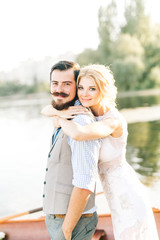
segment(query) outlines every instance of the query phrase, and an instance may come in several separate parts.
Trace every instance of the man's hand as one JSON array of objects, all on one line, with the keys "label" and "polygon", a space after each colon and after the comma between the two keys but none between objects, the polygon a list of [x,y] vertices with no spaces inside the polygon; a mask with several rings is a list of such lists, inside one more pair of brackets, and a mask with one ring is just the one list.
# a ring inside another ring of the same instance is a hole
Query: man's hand
[{"label": "man's hand", "polygon": [[64,223],[62,226],[62,231],[66,240],[71,240],[72,235],[72,231],[68,231],[67,227],[66,227]]},{"label": "man's hand", "polygon": [[80,218],[89,199],[91,193],[90,191],[86,189],[82,189],[77,187],[74,187],[72,192],[69,205],[68,210],[63,223],[62,227],[62,231],[64,235],[66,240],[71,240],[72,232]]}]

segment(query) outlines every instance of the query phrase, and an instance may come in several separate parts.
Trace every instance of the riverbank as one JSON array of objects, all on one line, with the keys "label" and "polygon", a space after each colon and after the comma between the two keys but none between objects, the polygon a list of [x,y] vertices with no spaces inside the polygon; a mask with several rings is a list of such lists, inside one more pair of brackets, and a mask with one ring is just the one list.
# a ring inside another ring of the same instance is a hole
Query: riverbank
[{"label": "riverbank", "polygon": [[127,121],[129,123],[144,122],[160,120],[160,105],[156,105],[158,106],[146,107],[142,107],[131,109],[124,109],[120,110],[121,113]]}]

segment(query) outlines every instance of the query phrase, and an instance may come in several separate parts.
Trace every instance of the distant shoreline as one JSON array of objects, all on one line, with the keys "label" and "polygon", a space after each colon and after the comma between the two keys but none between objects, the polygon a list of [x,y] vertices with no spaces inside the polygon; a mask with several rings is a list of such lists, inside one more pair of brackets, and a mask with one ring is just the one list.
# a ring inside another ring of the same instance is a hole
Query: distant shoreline
[{"label": "distant shoreline", "polygon": [[[51,98],[50,94],[45,92],[46,93],[37,93],[24,95],[20,94],[10,96],[0,97],[0,107],[1,109],[11,107],[24,107],[37,105],[41,105],[42,107],[48,104],[50,104],[51,100]],[[120,110],[121,113],[124,117],[128,123],[144,122],[160,120],[160,105],[154,105],[156,106],[144,107],[128,108],[126,109],[124,108]],[[120,92],[118,95],[119,98],[139,96],[149,96],[160,95],[160,89],[150,89],[152,90],[148,90],[129,92]]]},{"label": "distant shoreline", "polygon": [[[8,99],[8,100],[12,99],[13,100],[24,99],[28,100],[26,99],[36,99],[34,98],[38,99],[45,98],[50,98],[50,93],[44,92],[40,92],[38,93],[22,94],[16,94],[8,96],[0,96],[0,100],[4,100]],[[125,97],[140,96],[149,96],[160,95],[160,89],[145,89],[147,90],[130,91],[122,92],[118,92],[118,96],[116,97],[121,98]]]},{"label": "distant shoreline", "polygon": [[149,96],[160,95],[160,89],[148,89],[146,90],[133,91],[123,92],[119,92],[118,95],[119,98],[125,97],[140,96]]}]

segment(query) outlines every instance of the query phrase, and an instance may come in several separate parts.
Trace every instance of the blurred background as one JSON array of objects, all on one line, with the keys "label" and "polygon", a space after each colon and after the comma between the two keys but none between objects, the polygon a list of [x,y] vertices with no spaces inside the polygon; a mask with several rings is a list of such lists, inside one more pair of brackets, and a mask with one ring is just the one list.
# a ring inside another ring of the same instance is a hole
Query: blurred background
[{"label": "blurred background", "polygon": [[[128,121],[128,131],[127,160],[136,171],[139,178],[146,186],[152,207],[160,207],[160,23],[159,0],[80,0],[61,0],[57,1],[51,0],[0,0],[0,29],[1,33],[0,44],[0,163],[0,217],[10,215],[42,206],[42,199],[43,183],[46,163],[53,126],[51,120],[40,115],[40,111],[46,104],[50,104],[51,98],[49,94],[49,74],[51,66],[59,60],[70,60],[78,62],[81,66],[93,63],[109,65],[114,74],[118,91],[117,107]],[[99,211],[106,213],[106,202]],[[97,192],[102,191],[99,181],[97,187]],[[98,196],[97,204],[100,205]]]}]

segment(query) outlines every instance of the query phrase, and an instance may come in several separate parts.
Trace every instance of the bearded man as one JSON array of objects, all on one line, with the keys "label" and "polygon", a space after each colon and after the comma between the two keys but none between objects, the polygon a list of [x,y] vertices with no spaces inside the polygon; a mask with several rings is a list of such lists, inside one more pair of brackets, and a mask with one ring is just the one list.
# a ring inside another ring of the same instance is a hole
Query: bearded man
[{"label": "bearded man", "polygon": [[[46,225],[49,233],[52,240],[91,240],[96,228],[98,220],[95,203],[95,185],[97,174],[97,166],[99,153],[100,143],[98,140],[92,141],[86,141],[78,142],[67,136],[63,132],[61,128],[54,129],[53,135],[47,163],[45,180],[44,182],[43,205],[43,210],[46,215]],[[58,110],[62,110],[74,105],[77,101],[76,84],[77,77],[80,69],[78,64],[70,61],[60,61],[51,68],[50,77],[50,89],[52,97],[52,106]],[[82,125],[87,125],[94,121],[90,115],[84,114],[79,114],[72,120]]]}]

